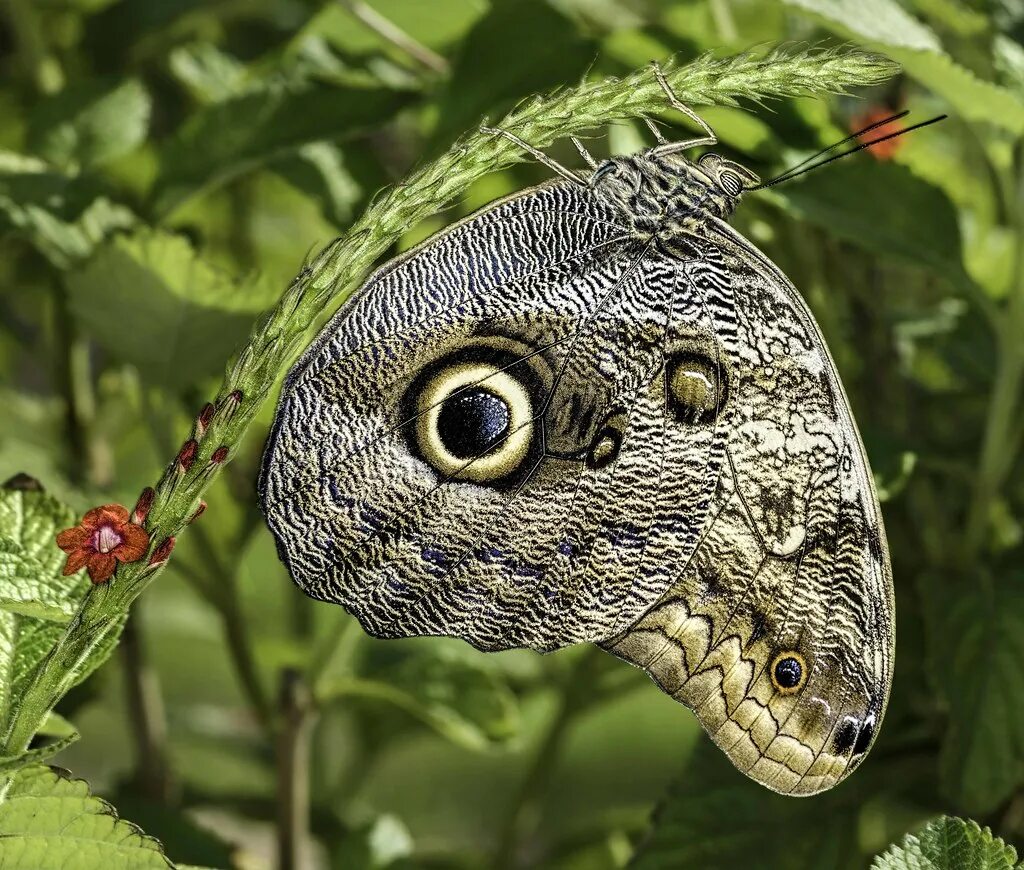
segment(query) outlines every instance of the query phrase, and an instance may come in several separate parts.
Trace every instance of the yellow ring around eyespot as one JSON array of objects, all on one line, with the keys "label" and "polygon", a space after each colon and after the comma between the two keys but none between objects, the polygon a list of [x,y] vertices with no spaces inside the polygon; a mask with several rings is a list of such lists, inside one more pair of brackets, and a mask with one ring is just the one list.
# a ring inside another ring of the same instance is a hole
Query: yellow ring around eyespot
[{"label": "yellow ring around eyespot", "polygon": [[[416,403],[419,416],[416,425],[416,437],[421,453],[440,474],[460,480],[484,483],[503,477],[514,471],[527,455],[533,436],[532,404],[528,392],[521,382],[507,372],[485,363],[461,363],[439,371],[425,386]],[[510,410],[509,434],[490,452],[472,460],[455,456],[446,449],[438,435],[438,422],[443,402],[458,390],[471,386],[480,386],[502,399]]]},{"label": "yellow ring around eyespot", "polygon": [[[806,683],[808,676],[808,670],[806,661],[800,653],[794,650],[789,650],[778,653],[771,663],[769,671],[770,678],[775,689],[782,695],[791,695],[800,691]],[[799,664],[801,671],[800,679],[796,686],[790,687],[781,686],[776,679],[775,670],[778,665],[782,660],[792,658]]]}]

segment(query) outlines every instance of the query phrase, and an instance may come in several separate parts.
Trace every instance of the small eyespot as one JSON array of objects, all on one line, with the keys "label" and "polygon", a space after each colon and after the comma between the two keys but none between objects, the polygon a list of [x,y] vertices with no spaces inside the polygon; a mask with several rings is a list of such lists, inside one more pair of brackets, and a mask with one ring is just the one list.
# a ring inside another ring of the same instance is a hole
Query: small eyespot
[{"label": "small eyespot", "polygon": [[856,742],[853,747],[852,755],[856,756],[866,752],[870,745],[874,734],[875,724],[875,715],[872,713],[867,716],[861,726]]},{"label": "small eyespot", "polygon": [[627,423],[627,415],[620,410],[608,415],[594,436],[585,458],[586,466],[592,470],[599,470],[611,464],[618,457],[622,444]]},{"label": "small eyespot", "polygon": [[613,161],[609,160],[599,165],[593,174],[591,179],[592,183],[597,183],[603,178],[611,174],[615,174],[619,171],[617,166]]},{"label": "small eyespot", "polygon": [[857,738],[859,731],[859,720],[849,716],[844,718],[842,723],[837,730],[833,743],[833,750],[836,755],[845,755],[853,746]]},{"label": "small eyespot", "polygon": [[732,170],[724,169],[718,174],[718,182],[723,191],[730,196],[736,197],[742,193],[743,187],[743,182],[739,175]]},{"label": "small eyespot", "polygon": [[683,352],[674,355],[668,361],[666,372],[668,404],[678,421],[691,425],[704,425],[715,421],[727,399],[727,379],[722,361],[713,359],[701,353]]},{"label": "small eyespot", "polygon": [[778,692],[783,695],[791,695],[797,693],[805,684],[808,676],[806,662],[801,654],[797,651],[787,650],[777,654],[771,665],[770,674],[773,685]]}]

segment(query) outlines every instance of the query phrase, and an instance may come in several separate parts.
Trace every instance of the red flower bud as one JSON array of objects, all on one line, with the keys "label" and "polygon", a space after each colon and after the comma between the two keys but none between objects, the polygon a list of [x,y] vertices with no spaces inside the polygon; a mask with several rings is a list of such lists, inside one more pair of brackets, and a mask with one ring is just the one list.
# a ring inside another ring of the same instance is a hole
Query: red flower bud
[{"label": "red flower bud", "polygon": [[188,471],[194,462],[198,448],[196,439],[190,439],[185,442],[176,458],[176,463],[180,472],[183,473]]},{"label": "red flower bud", "polygon": [[229,449],[226,445],[222,445],[216,449],[211,456],[210,462],[214,464],[220,464],[226,461],[229,453]]},{"label": "red flower bud", "polygon": [[152,566],[161,564],[167,561],[175,545],[176,540],[174,536],[170,536],[162,541],[153,552],[149,560],[148,565]]},{"label": "red flower bud", "polygon": [[190,524],[200,517],[204,513],[207,508],[207,504],[204,500],[200,500],[198,508],[196,510],[187,522]]},{"label": "red flower bud", "polygon": [[210,403],[206,403],[201,410],[196,420],[195,427],[195,437],[197,440],[203,437],[213,418],[215,411],[214,405]]},{"label": "red flower bud", "polygon": [[151,487],[146,487],[141,493],[135,506],[130,519],[133,524],[138,525],[144,525],[152,506],[155,496],[155,490]]}]

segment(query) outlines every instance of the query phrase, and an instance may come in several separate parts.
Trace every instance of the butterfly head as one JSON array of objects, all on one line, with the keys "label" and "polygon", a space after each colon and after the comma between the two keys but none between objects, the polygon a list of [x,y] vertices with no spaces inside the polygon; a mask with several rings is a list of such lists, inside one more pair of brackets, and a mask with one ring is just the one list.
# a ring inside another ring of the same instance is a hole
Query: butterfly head
[{"label": "butterfly head", "polygon": [[642,238],[667,237],[694,231],[710,216],[726,219],[733,213],[744,191],[760,184],[758,177],[741,165],[713,153],[704,154],[695,163],[677,154],[659,154],[657,148],[636,155],[612,158],[599,165],[589,179],[596,196],[621,214],[624,221]]}]

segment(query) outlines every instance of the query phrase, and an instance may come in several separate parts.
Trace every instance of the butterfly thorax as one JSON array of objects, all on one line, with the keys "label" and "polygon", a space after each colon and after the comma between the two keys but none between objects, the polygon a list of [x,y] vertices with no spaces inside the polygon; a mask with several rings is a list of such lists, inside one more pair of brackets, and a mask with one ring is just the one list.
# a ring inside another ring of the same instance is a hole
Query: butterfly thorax
[{"label": "butterfly thorax", "polygon": [[758,178],[742,166],[712,153],[705,154],[695,163],[678,154],[659,154],[657,148],[635,155],[613,158],[599,165],[589,180],[595,196],[619,215],[619,221],[639,239],[669,239],[697,233],[710,217],[727,220],[735,210],[744,189],[756,185]]}]

